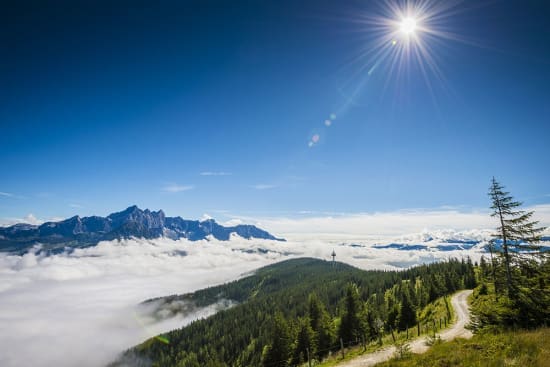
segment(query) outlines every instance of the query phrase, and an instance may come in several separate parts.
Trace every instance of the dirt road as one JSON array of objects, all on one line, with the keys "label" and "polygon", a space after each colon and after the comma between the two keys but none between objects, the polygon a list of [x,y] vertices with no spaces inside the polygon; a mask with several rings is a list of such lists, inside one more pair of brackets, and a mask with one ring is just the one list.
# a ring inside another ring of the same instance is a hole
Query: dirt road
[{"label": "dirt road", "polygon": [[[469,313],[467,301],[468,296],[471,294],[472,290],[465,290],[457,293],[452,297],[451,302],[456,315],[456,322],[449,328],[439,334],[443,340],[451,340],[458,337],[470,338],[473,334],[465,328],[469,321]],[[380,350],[376,352],[360,356],[352,360],[337,365],[340,367],[364,367],[373,366],[378,363],[391,359],[394,355],[396,351],[396,347],[392,346]],[[423,353],[429,348],[425,343],[425,336],[412,340],[409,344],[411,351],[415,353]]]}]

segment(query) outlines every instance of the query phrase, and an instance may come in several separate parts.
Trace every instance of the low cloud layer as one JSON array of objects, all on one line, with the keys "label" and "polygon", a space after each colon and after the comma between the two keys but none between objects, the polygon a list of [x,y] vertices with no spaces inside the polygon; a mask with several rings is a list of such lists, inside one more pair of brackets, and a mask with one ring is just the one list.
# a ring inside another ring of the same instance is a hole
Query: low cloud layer
[{"label": "low cloud layer", "polygon": [[[379,240],[384,240],[400,236],[405,233],[417,233],[426,230],[443,230],[451,228],[462,231],[474,229],[492,229],[498,227],[498,221],[490,216],[488,210],[462,210],[458,208],[443,208],[439,209],[402,210],[390,212],[358,213],[319,213],[304,211],[301,216],[256,218],[244,216],[235,216],[235,219],[240,219],[246,222],[251,222],[271,232],[282,236],[293,237],[308,237],[312,234],[325,238],[357,238]],[[533,219],[540,221],[541,226],[550,227],[550,204],[526,207],[525,210],[535,212]]]},{"label": "low cloud layer", "polygon": [[[101,366],[114,358],[117,353],[158,333],[179,327],[192,320],[193,316],[186,319],[176,318],[157,323],[144,323],[135,316],[135,305],[148,298],[187,292],[237,278],[243,273],[267,264],[276,259],[277,255],[271,257],[235,252],[221,244],[176,242],[169,240],[160,240],[152,242],[130,240],[119,242],[104,242],[93,248],[77,250],[70,255],[66,254],[45,257],[30,253],[23,256],[12,256],[0,255],[0,324],[2,328],[0,335],[0,365],[4,367],[19,366]],[[205,316],[204,312],[193,317]]]},{"label": "low cloud layer", "polygon": [[[28,215],[22,218],[6,218],[0,219],[0,226],[10,226],[19,223],[25,223],[35,225],[39,225],[45,222],[44,220],[37,218],[34,214],[30,213]],[[53,218],[49,220],[57,219],[59,218]]]},{"label": "low cloud layer", "polygon": [[[35,251],[22,256],[0,254],[0,324],[2,328],[0,335],[0,366],[7,367],[28,365],[37,366],[101,366],[112,360],[118,353],[156,334],[183,326],[195,318],[207,316],[216,311],[217,305],[190,315],[180,315],[157,322],[140,314],[135,306],[146,299],[187,292],[239,278],[244,274],[265,265],[293,257],[308,256],[329,260],[332,249],[336,251],[337,259],[365,269],[394,269],[470,254],[478,258],[479,252],[458,250],[446,252],[432,251],[405,251],[373,248],[368,242],[352,243],[339,240],[320,240],[312,236],[295,241],[282,242],[233,238],[230,242],[210,241],[189,242],[185,240],[130,240],[103,242],[97,246],[47,257]],[[417,240],[417,238],[401,238],[404,242]]]}]

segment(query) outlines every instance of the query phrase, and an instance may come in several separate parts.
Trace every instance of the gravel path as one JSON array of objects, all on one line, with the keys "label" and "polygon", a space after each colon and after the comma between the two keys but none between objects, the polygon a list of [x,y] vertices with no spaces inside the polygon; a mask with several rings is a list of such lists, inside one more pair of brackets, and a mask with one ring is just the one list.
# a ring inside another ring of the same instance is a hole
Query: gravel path
[{"label": "gravel path", "polygon": [[[468,338],[472,337],[472,333],[464,327],[469,323],[469,311],[467,301],[468,296],[473,292],[470,290],[465,290],[457,293],[452,297],[451,302],[457,317],[456,322],[449,328],[439,334],[443,340],[451,340],[458,337],[464,338]],[[362,355],[352,360],[337,365],[340,367],[368,367],[390,359],[396,354],[396,348],[391,346],[369,354]],[[411,351],[415,353],[424,353],[429,348],[425,343],[425,336],[412,340],[409,344]]]}]

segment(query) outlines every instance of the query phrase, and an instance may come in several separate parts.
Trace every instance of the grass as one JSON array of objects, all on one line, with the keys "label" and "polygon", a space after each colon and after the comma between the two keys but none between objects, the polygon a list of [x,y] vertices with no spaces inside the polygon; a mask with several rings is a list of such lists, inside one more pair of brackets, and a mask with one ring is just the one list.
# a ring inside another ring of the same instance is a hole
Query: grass
[{"label": "grass", "polygon": [[450,303],[450,297],[441,297],[434,302],[428,305],[421,311],[418,320],[423,324],[427,322],[442,320],[446,318],[448,320],[454,320],[455,315],[451,304]]},{"label": "grass", "polygon": [[[363,354],[367,353],[371,353],[382,348],[377,344],[371,344],[366,346],[366,351],[363,347],[345,348],[345,358],[342,358],[341,352],[335,352],[321,363],[313,364],[317,367],[331,367],[336,366],[344,361],[351,360]],[[309,366],[306,362],[303,366]]]},{"label": "grass", "polygon": [[504,366],[539,367],[550,367],[550,328],[543,328],[533,331],[521,331],[497,333],[485,333],[476,335],[470,340],[460,339],[435,345],[423,355],[411,355],[399,360],[393,360],[379,364],[380,367],[419,367],[423,366],[444,367],[499,367]]}]

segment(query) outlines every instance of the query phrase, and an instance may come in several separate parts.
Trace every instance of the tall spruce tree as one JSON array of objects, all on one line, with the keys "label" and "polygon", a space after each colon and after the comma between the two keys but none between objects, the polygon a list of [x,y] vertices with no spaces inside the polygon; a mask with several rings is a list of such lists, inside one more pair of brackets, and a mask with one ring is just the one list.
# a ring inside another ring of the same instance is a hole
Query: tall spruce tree
[{"label": "tall spruce tree", "polygon": [[498,281],[497,280],[496,270],[497,266],[497,259],[495,259],[495,254],[494,254],[496,249],[495,238],[492,238],[489,242],[487,246],[487,250],[488,249],[490,253],[491,267],[491,274],[492,276],[495,289],[495,298],[498,302],[499,289],[500,290]]},{"label": "tall spruce tree", "polygon": [[289,327],[283,315],[279,311],[275,316],[272,325],[272,333],[271,337],[272,343],[264,348],[262,359],[262,365],[266,367],[286,367],[291,354],[291,337]]},{"label": "tall spruce tree", "polygon": [[349,342],[361,337],[362,335],[362,325],[359,316],[362,307],[358,289],[356,285],[350,282],[347,287],[344,302],[344,311],[341,320],[338,336],[345,342]]},{"label": "tall spruce tree", "polygon": [[298,321],[298,331],[296,337],[295,345],[292,358],[292,365],[299,365],[310,360],[316,353],[315,347],[316,345],[316,336],[313,329],[311,327],[309,318],[305,318]]},{"label": "tall spruce tree", "polygon": [[410,298],[410,294],[408,290],[404,290],[402,295],[402,299],[401,304],[399,309],[398,320],[398,326],[399,330],[403,331],[410,327],[414,326],[417,323],[416,312]]},{"label": "tall spruce tree", "polygon": [[332,345],[334,337],[334,333],[332,327],[332,320],[328,313],[324,304],[319,299],[315,293],[311,293],[308,299],[309,304],[308,307],[308,316],[309,314],[310,325],[316,336],[315,340],[316,344],[317,355],[320,359],[328,354]]},{"label": "tall spruce tree", "polygon": [[513,275],[513,267],[527,264],[528,260],[534,256],[542,254],[540,246],[535,244],[540,241],[540,234],[547,228],[543,227],[537,227],[539,221],[533,221],[531,218],[534,213],[533,211],[526,211],[517,209],[523,204],[521,202],[515,201],[509,192],[504,191],[504,188],[493,176],[489,192],[492,203],[491,208],[493,211],[491,216],[497,218],[499,222],[497,229],[497,233],[492,236],[496,239],[500,241],[502,247],[500,252],[503,259],[506,277],[506,289],[510,298],[516,297],[515,286]]}]

